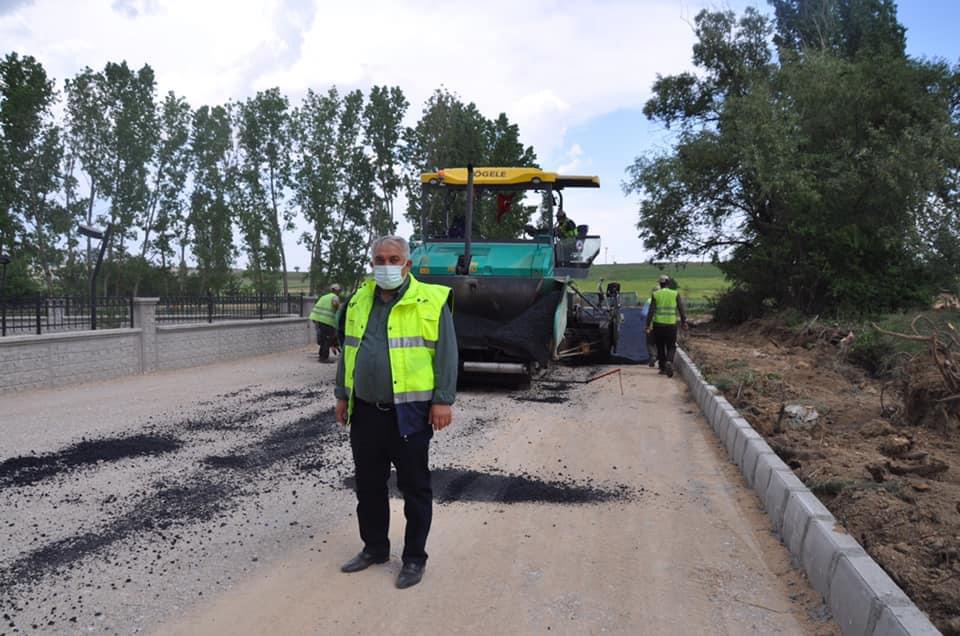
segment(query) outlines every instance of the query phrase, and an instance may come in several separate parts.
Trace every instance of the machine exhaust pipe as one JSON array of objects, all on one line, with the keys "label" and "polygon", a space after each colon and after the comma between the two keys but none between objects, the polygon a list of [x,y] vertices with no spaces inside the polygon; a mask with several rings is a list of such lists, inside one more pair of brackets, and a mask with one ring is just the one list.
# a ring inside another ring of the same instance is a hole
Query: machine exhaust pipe
[{"label": "machine exhaust pipe", "polygon": [[464,246],[464,252],[459,260],[457,268],[457,274],[462,275],[469,275],[472,257],[472,223],[474,199],[474,167],[472,163],[468,163],[467,168],[466,207],[465,217]]},{"label": "machine exhaust pipe", "polygon": [[486,362],[463,361],[463,371],[470,373],[486,373],[510,375],[525,375],[529,372],[526,364],[520,363]]}]

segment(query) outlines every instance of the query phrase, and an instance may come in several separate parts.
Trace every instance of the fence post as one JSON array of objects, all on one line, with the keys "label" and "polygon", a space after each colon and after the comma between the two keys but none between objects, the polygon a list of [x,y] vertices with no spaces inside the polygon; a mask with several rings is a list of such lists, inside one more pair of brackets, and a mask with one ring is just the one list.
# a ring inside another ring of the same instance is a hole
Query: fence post
[{"label": "fence post", "polygon": [[41,296],[37,296],[36,301],[36,334],[40,336],[42,332],[41,327],[41,304],[43,300]]},{"label": "fence post", "polygon": [[156,310],[160,299],[156,297],[146,298],[131,298],[131,305],[134,309],[135,319],[141,330],[140,337],[140,373],[148,373],[154,371],[158,368],[159,348],[157,333]]},{"label": "fence post", "polygon": [[0,294],[0,335],[6,336],[6,328],[7,308],[7,304],[6,295]]},{"label": "fence post", "polygon": [[130,313],[130,328],[135,328],[134,309],[134,297],[131,293],[129,305]]},{"label": "fence post", "polygon": [[299,303],[298,307],[299,311],[298,312],[298,316],[302,318],[303,316],[303,306],[304,294],[302,291],[299,296]]},{"label": "fence post", "polygon": [[207,305],[208,323],[213,323],[214,305],[214,297],[212,291],[208,290],[207,295]]},{"label": "fence post", "polygon": [[259,319],[263,321],[263,296],[262,291],[258,296],[258,303]]}]

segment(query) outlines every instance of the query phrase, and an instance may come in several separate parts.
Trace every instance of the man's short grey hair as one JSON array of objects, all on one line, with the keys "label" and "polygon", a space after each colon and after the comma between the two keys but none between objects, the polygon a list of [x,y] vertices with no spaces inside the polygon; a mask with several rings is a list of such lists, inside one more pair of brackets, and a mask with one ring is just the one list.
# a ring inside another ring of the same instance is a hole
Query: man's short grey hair
[{"label": "man's short grey hair", "polygon": [[410,260],[410,249],[408,241],[402,237],[394,235],[380,237],[374,240],[371,250],[371,257],[375,255],[379,248],[384,245],[391,244],[399,246],[405,260]]}]

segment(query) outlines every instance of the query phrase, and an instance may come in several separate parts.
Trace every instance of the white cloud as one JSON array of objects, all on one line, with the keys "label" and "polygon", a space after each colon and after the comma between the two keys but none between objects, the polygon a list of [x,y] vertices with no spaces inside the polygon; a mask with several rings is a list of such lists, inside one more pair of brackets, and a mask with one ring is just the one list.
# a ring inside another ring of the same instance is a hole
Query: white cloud
[{"label": "white cloud", "polygon": [[584,165],[590,162],[582,160],[583,152],[582,148],[578,143],[574,143],[566,152],[564,157],[565,163],[561,164],[556,170],[558,173],[567,174],[574,174],[581,170]]}]

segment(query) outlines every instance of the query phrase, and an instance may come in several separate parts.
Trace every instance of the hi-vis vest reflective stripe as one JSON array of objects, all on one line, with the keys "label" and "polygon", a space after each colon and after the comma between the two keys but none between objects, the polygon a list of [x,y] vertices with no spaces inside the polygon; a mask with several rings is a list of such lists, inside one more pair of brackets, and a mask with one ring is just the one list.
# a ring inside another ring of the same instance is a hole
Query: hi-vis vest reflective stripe
[{"label": "hi-vis vest reflective stripe", "polygon": [[312,310],[309,319],[332,327],[336,327],[336,312],[333,307],[333,302],[337,295],[331,292],[319,298]]},{"label": "hi-vis vest reflective stripe", "polygon": [[663,288],[656,291],[653,295],[655,303],[655,313],[653,320],[653,324],[660,324],[675,325],[677,322],[677,303],[678,291],[667,288]]},{"label": "hi-vis vest reflective stripe", "polygon": [[[388,317],[387,328],[390,366],[393,383],[393,401],[396,406],[400,432],[405,435],[423,428],[435,387],[434,364],[441,312],[450,292],[449,287],[419,282],[410,274],[410,283],[404,294],[392,308]],[[353,394],[356,358],[373,304],[377,284],[369,279],[360,287],[347,306],[344,324],[344,384],[349,393],[348,421],[353,412],[354,398]]]}]

